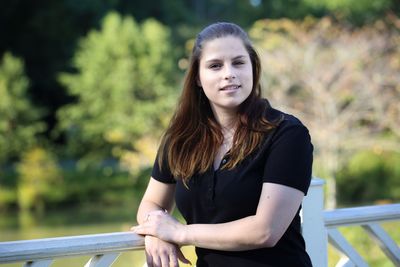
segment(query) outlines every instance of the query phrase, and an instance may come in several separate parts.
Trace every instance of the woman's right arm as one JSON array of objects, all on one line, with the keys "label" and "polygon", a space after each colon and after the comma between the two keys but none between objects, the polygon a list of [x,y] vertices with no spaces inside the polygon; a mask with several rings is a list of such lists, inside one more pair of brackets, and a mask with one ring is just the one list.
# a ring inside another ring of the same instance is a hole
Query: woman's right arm
[{"label": "woman's right arm", "polygon": [[137,221],[140,225],[145,221],[148,213],[157,210],[161,210],[165,211],[172,212],[174,206],[174,202],[175,184],[168,184],[160,182],[151,177],[148,185],[144,195],[139,206],[137,214]]},{"label": "woman's right arm", "polygon": [[[137,214],[137,223],[142,224],[147,218],[147,216],[150,212],[158,210],[166,211],[170,214],[174,207],[174,202],[175,184],[168,184],[160,182],[151,177],[144,195],[139,206]],[[185,263],[191,263],[186,259],[177,245],[167,242],[152,236],[145,236],[145,243],[146,259],[148,267],[164,267],[174,266],[178,267],[178,259]]]}]

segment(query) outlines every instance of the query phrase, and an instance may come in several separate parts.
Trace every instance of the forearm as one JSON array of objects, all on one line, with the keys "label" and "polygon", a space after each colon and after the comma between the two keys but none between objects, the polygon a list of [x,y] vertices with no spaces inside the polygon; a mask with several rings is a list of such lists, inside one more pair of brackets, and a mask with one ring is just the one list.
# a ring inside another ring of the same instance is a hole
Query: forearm
[{"label": "forearm", "polygon": [[174,185],[166,184],[159,182],[153,178],[151,178],[148,186],[142,199],[137,212],[137,221],[140,225],[145,221],[147,216],[150,212],[160,210],[167,211],[171,213],[174,207],[174,199],[173,201],[174,195],[175,187]]},{"label": "forearm", "polygon": [[229,251],[238,251],[247,250],[265,247],[270,247],[274,246],[281,236],[274,235],[274,230],[272,225],[267,225],[261,220],[255,216],[250,216],[245,218],[231,222],[218,224],[199,224],[187,225],[183,231],[181,243],[184,245],[192,245],[204,248]]}]

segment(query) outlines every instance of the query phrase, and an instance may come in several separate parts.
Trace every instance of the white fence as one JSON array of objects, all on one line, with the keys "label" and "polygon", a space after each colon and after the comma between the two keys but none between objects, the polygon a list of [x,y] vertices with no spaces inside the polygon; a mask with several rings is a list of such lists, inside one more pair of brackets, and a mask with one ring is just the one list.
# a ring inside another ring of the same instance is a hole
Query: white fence
[{"label": "white fence", "polygon": [[393,262],[394,266],[400,267],[400,251],[399,247],[395,242],[383,229],[380,224],[387,221],[400,221],[400,204],[392,204],[371,206],[347,208],[325,211],[323,209],[323,189],[324,181],[321,179],[313,179],[309,192],[303,202],[302,217],[303,236],[305,237],[308,252],[312,258],[313,266],[327,266],[328,257],[327,252],[328,242],[340,252],[342,256],[336,267],[364,267],[369,265],[365,261],[353,247],[336,228],[354,225],[362,226],[365,231],[379,246],[388,258]]},{"label": "white fence", "polygon": [[[391,204],[375,206],[349,208],[327,211],[323,211],[323,179],[313,179],[309,192],[303,203],[302,216],[303,233],[307,246],[307,250],[311,257],[315,267],[327,267],[327,252],[328,242],[340,251],[343,256],[336,266],[346,267],[355,266],[363,267],[368,265],[365,261],[338,231],[337,227],[352,225],[360,225],[373,237],[386,255],[396,266],[400,266],[400,250],[398,246],[379,224],[391,220],[400,220],[400,204]],[[140,250],[144,248],[143,238],[131,232],[120,232],[116,233],[76,236],[7,242],[0,242],[0,263],[22,262],[24,267],[49,267],[53,261],[62,257],[85,255],[92,255],[91,259],[86,263],[84,267],[110,267],[123,251]]]}]

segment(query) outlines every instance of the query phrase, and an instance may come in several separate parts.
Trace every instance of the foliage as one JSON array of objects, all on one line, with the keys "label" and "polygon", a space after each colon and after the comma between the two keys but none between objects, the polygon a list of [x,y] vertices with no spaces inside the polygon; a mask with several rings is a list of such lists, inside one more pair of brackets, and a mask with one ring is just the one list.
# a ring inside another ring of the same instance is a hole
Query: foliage
[{"label": "foliage", "polygon": [[40,213],[44,211],[47,201],[59,198],[63,196],[56,194],[61,191],[54,190],[62,185],[62,175],[54,157],[47,151],[42,148],[36,147],[25,152],[22,156],[21,162],[17,166],[17,171],[19,175],[18,186],[18,203],[20,208],[25,211],[33,209]]},{"label": "foliage", "polygon": [[157,142],[152,138],[147,137],[149,136],[145,136],[138,140],[133,144],[136,150],[127,150],[122,154],[120,162],[122,168],[126,170],[130,173],[133,178],[138,178],[138,172],[144,168],[151,166],[154,162],[156,156],[157,146]]},{"label": "foliage", "polygon": [[361,151],[353,156],[343,170],[338,173],[338,190],[341,194],[338,194],[338,201],[342,204],[362,204],[367,203],[372,204],[379,201],[383,202],[396,202],[400,201],[400,153],[391,153],[379,150],[371,151]]},{"label": "foliage", "polygon": [[98,28],[101,20],[110,10],[115,10],[123,14],[135,17],[139,22],[149,18],[154,18],[168,26],[173,32],[173,41],[178,52],[183,52],[179,48],[186,38],[193,38],[193,33],[198,31],[205,24],[219,20],[235,21],[246,28],[256,20],[267,18],[283,18],[300,19],[309,15],[320,17],[334,13],[341,19],[364,24],[385,16],[390,12],[399,15],[400,7],[397,0],[363,0],[355,1],[333,0],[270,0],[266,1],[256,0],[235,1],[217,0],[166,0],[158,1],[156,5],[150,1],[97,0],[87,1],[70,0],[60,1],[43,1],[40,6],[29,0],[2,1],[0,5],[0,23],[8,27],[0,27],[0,55],[7,51],[11,51],[25,60],[28,74],[32,82],[30,88],[33,100],[46,108],[49,112],[45,118],[50,130],[56,123],[54,115],[58,108],[71,101],[64,88],[57,80],[57,74],[62,71],[67,71],[70,60],[74,53],[78,39],[87,34],[91,29]]},{"label": "foliage", "polygon": [[[112,1],[96,0],[84,2],[75,0],[59,1],[47,1],[38,6],[27,0],[7,1],[1,3],[0,14],[0,20],[5,27],[0,28],[0,54],[10,51],[24,59],[27,73],[31,82],[28,88],[34,103],[43,107],[48,111],[44,119],[47,125],[46,137],[52,142],[63,145],[60,149],[64,149],[64,136],[60,134],[56,140],[51,139],[50,132],[56,125],[64,124],[55,115],[57,109],[74,100],[71,96],[70,91],[66,92],[65,83],[59,83],[58,73],[72,71],[69,64],[77,46],[77,40],[92,30],[101,27],[101,21],[110,10],[115,10],[127,16],[132,16],[141,22],[149,18],[155,18],[168,26],[173,36],[170,40],[173,45],[172,54],[182,56],[183,52],[181,45],[187,38],[193,38],[194,33],[207,23],[213,22],[217,20],[227,20],[236,22],[246,28],[257,19],[270,18],[291,18],[300,19],[310,15],[318,17],[335,13],[338,18],[363,23],[387,16],[388,12],[399,15],[399,8],[395,0],[357,1],[327,0],[316,1],[310,0],[232,1],[219,0],[191,1],[175,0],[161,1],[156,5],[148,1],[126,1],[116,0]],[[102,151],[111,149],[101,146]],[[175,71],[175,75],[181,75]]]},{"label": "foliage", "polygon": [[5,166],[0,168],[0,212],[11,210],[13,208],[17,206],[17,194],[16,190],[17,176],[15,170],[10,166]]},{"label": "foliage", "polygon": [[341,19],[345,19],[352,22],[361,24],[375,20],[379,17],[383,17],[385,13],[392,9],[395,5],[395,1],[387,0],[376,0],[372,1],[366,0],[351,1],[341,0],[303,0],[305,5],[316,10],[325,10],[329,13],[332,13]]},{"label": "foliage", "polygon": [[81,41],[73,60],[73,64],[76,73],[64,73],[60,75],[60,81],[68,88],[68,92],[78,100],[62,108],[58,111],[59,125],[60,129],[66,132],[69,144],[75,155],[80,155],[98,158],[113,156],[119,158],[125,149],[130,149],[134,140],[146,134],[156,135],[163,123],[173,102],[174,91],[171,85],[175,83],[172,73],[173,69],[169,30],[153,19],[147,20],[140,25],[131,17],[122,17],[116,13],[110,13],[105,18],[99,31],[93,30]]},{"label": "foliage", "polygon": [[309,18],[302,21],[278,20],[264,20],[256,22],[250,33],[257,43],[264,66],[263,82],[266,88],[265,92],[272,101],[272,104],[290,113],[297,114],[310,129],[315,149],[316,174],[328,179],[328,192],[327,199],[329,207],[334,207],[336,194],[335,177],[337,173],[355,151],[374,146],[384,150],[400,150],[399,141],[400,135],[396,135],[398,118],[400,97],[399,90],[400,77],[398,74],[400,70],[399,29],[400,22],[396,17],[389,24],[379,20],[373,25],[361,28],[349,28],[343,25],[334,23],[328,18],[317,20]]},{"label": "foliage", "polygon": [[16,195],[15,190],[13,190],[9,188],[4,187],[4,189],[0,184],[0,211],[5,210],[9,207],[16,202]]},{"label": "foliage", "polygon": [[32,104],[29,100],[28,91],[29,81],[24,72],[24,65],[21,59],[15,57],[9,53],[5,53],[0,63],[0,148],[0,164],[17,158],[23,150],[32,146],[37,142],[37,135],[45,130],[45,124],[39,120],[43,112]]},{"label": "foliage", "polygon": [[150,176],[149,169],[143,169],[134,177],[125,171],[121,171],[117,166],[104,166],[106,167],[96,169],[88,168],[84,171],[76,171],[76,167],[63,171],[65,185],[63,189],[65,197],[61,203],[52,203],[56,206],[58,205],[71,206],[77,205],[82,206],[89,205],[118,206],[128,203],[133,204],[138,204]]},{"label": "foliage", "polygon": [[[105,207],[107,206],[114,207],[127,205],[136,208],[143,194],[150,176],[150,168],[142,168],[133,175],[124,170],[121,170],[118,165],[114,163],[96,168],[87,168],[84,170],[78,170],[76,163],[66,162],[54,166],[55,162],[45,165],[39,165],[39,157],[49,157],[55,160],[48,152],[42,149],[35,152],[31,151],[25,153],[31,156],[29,161],[25,160],[17,165],[17,173],[11,173],[7,179],[8,181],[0,181],[0,211],[7,211],[11,210],[19,205],[18,201],[31,201],[30,209],[38,209],[40,214],[40,209],[45,209],[46,211],[59,210],[64,210],[69,208],[86,207]],[[22,180],[21,165],[25,168],[33,168],[31,173],[23,173],[26,177],[21,191]],[[37,173],[40,188],[32,185],[34,177],[33,172]],[[44,202],[35,207],[32,198],[34,197],[40,198]],[[54,173],[58,173],[58,176],[52,175],[56,179],[51,179],[50,175],[44,173],[46,169],[50,169]],[[9,182],[18,180],[17,185]],[[45,153],[47,156],[40,156],[39,153]],[[52,186],[48,191],[48,186]],[[43,180],[47,178],[47,182]]]}]

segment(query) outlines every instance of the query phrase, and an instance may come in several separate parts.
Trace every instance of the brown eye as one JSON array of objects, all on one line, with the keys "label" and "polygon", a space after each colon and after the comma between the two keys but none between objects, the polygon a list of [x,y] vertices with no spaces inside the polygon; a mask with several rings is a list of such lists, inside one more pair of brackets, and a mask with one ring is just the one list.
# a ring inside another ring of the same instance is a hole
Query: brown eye
[{"label": "brown eye", "polygon": [[232,64],[237,65],[242,65],[246,63],[243,61],[236,61]]},{"label": "brown eye", "polygon": [[222,64],[218,63],[212,63],[214,64],[210,64],[209,67],[211,69],[217,69],[221,68]]}]

